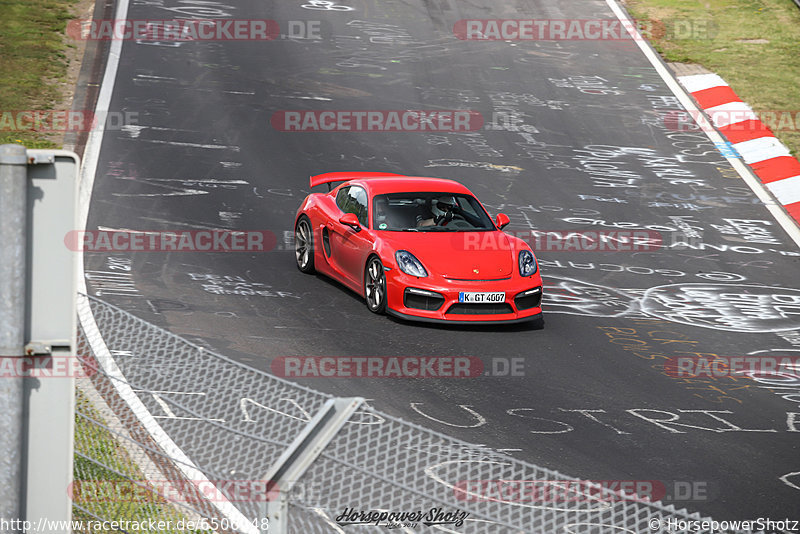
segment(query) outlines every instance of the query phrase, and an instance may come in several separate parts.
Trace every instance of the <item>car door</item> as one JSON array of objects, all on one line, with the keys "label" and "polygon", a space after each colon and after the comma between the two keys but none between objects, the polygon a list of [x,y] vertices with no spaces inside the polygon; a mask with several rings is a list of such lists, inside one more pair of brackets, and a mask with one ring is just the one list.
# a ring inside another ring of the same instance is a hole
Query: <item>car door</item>
[{"label": "car door", "polygon": [[341,211],[340,216],[349,213],[355,214],[362,226],[358,231],[334,219],[328,222],[328,231],[331,249],[330,262],[350,284],[354,288],[361,289],[364,266],[367,254],[372,250],[372,236],[369,230],[368,207],[367,194],[364,188],[354,185],[341,188],[337,194],[336,203]]}]

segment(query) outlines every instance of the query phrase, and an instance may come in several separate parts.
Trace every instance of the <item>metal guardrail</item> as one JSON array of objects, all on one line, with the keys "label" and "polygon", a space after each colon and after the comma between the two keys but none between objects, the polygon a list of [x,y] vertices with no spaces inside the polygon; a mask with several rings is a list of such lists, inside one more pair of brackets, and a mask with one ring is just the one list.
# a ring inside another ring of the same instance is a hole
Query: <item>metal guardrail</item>
[{"label": "metal guardrail", "polygon": [[[79,296],[78,311],[83,318],[90,309],[99,331],[88,334],[82,325],[78,337],[78,354],[91,377],[80,379],[77,405],[75,485],[91,484],[93,480],[117,481],[154,497],[87,501],[86,498],[76,498],[75,515],[109,520],[146,517],[204,519],[219,532],[255,532],[268,530],[262,521],[266,507],[274,513],[275,502],[257,498],[244,499],[218,481],[261,481],[278,472],[304,438],[314,414],[325,413],[330,396],[242,365],[220,354],[204,349],[94,297]],[[275,489],[284,511],[288,509],[288,522],[270,517],[269,532],[324,533],[372,530],[381,513],[440,510],[447,524],[429,525],[426,517],[406,516],[407,526],[396,525],[398,532],[447,532],[447,533],[583,533],[658,532],[653,522],[704,520],[694,513],[583,483],[574,498],[542,503],[515,498],[485,498],[470,489],[469,481],[528,481],[570,492],[565,487],[576,479],[412,424],[356,402],[336,432],[328,433],[289,484]],[[166,492],[159,479],[181,486],[182,492]],[[207,483],[217,484],[218,492],[209,492]],[[363,526],[373,511],[372,526]],[[235,517],[247,523],[233,524]]]}]

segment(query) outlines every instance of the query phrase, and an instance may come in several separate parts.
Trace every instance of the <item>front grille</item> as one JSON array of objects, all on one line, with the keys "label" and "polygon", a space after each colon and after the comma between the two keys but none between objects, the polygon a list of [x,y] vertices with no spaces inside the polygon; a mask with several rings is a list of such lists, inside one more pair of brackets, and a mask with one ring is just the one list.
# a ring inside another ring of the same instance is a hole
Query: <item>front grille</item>
[{"label": "front grille", "polygon": [[527,291],[522,293],[515,297],[514,302],[518,310],[524,310],[537,307],[541,304],[542,293],[541,289],[537,292],[532,294],[526,295]]},{"label": "front grille", "polygon": [[448,315],[483,315],[506,314],[510,314],[514,312],[508,303],[455,303],[450,307],[446,313]]},{"label": "front grille", "polygon": [[404,294],[404,306],[408,308],[413,308],[431,311],[438,310],[443,304],[445,300],[443,296],[423,295],[412,293],[407,290]]}]

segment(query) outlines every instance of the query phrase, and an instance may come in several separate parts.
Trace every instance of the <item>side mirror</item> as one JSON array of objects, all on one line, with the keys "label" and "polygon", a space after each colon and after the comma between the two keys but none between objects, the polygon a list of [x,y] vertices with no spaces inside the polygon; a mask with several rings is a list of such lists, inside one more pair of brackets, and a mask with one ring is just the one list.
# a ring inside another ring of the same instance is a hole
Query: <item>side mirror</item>
[{"label": "side mirror", "polygon": [[339,222],[344,225],[350,226],[353,230],[357,232],[361,230],[360,224],[356,215],[352,213],[347,213],[340,217]]},{"label": "side mirror", "polygon": [[499,229],[502,229],[510,223],[510,219],[507,215],[503,213],[499,213],[496,217],[496,223]]}]

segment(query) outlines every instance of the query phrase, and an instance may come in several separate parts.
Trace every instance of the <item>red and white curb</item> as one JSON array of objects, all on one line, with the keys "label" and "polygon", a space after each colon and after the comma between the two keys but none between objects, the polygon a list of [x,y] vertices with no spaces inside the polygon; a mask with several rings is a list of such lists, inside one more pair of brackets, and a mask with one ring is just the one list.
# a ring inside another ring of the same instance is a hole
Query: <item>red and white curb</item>
[{"label": "red and white curb", "polygon": [[771,130],[764,124],[747,104],[743,102],[723,79],[715,74],[700,74],[678,77],[679,81],[709,117],[712,123],[727,140],[766,187],[784,207],[791,217],[800,224],[800,161],[791,156],[789,150],[776,138]]}]

